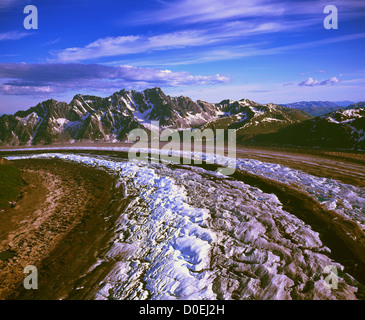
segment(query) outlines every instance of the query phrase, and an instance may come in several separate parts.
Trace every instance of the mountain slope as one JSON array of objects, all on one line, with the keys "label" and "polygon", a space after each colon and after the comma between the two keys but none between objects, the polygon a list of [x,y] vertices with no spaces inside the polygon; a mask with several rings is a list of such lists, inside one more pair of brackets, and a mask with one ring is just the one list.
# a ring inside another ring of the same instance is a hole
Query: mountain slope
[{"label": "mountain slope", "polygon": [[71,142],[76,140],[101,141],[122,141],[126,139],[128,132],[136,128],[151,130],[151,121],[159,121],[160,128],[171,128],[180,130],[194,128],[228,128],[237,129],[238,138],[244,140],[258,134],[272,132],[296,122],[311,118],[311,116],[302,111],[271,104],[264,105],[245,99],[238,101],[227,100],[214,104],[198,100],[196,102],[187,97],[171,97],[167,95],[159,88],[152,88],[141,92],[121,90],[106,98],[87,95],[76,95],[69,104],[51,99],[43,102],[25,111],[20,111],[12,115],[4,115],[0,117],[0,144],[10,145],[39,144],[48,144],[56,142]]},{"label": "mountain slope", "polygon": [[203,124],[217,114],[215,106],[202,101],[194,102],[189,98],[184,97],[172,98],[164,94],[161,89],[155,88],[139,92],[122,90],[107,98],[91,96],[76,95],[70,104],[53,100],[47,100],[25,111],[20,111],[12,115],[3,115],[0,119],[0,139],[2,143],[13,145],[24,144],[48,144],[56,141],[85,140],[101,140],[112,141],[125,139],[128,132],[136,128],[146,128],[151,121],[160,121],[160,127],[189,128]]},{"label": "mountain slope", "polygon": [[224,100],[217,105],[221,108],[220,118],[212,120],[204,125],[203,128],[209,128],[216,129],[220,128],[227,129],[237,129],[237,135],[238,141],[244,141],[253,137],[259,134],[262,134],[279,131],[278,130],[294,123],[300,122],[312,118],[310,115],[300,110],[292,109],[271,103],[269,104],[261,105],[248,99],[244,99],[239,101]]},{"label": "mountain slope", "polygon": [[365,102],[357,102],[359,103],[352,104],[346,107],[345,109],[352,109],[361,108],[365,108]]},{"label": "mountain slope", "polygon": [[[301,146],[314,146],[330,148],[358,149],[365,150],[365,107],[356,107],[351,109],[343,109],[299,123],[287,127],[273,134],[261,135],[251,140],[250,143],[257,143]],[[364,105],[364,103],[360,103],[357,105]]]}]

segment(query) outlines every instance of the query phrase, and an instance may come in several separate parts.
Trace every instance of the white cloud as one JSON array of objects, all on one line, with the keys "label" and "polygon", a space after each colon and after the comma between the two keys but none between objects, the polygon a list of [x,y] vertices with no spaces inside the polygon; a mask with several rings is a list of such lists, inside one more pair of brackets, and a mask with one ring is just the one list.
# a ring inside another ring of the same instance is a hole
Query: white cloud
[{"label": "white cloud", "polygon": [[53,92],[56,91],[49,86],[37,86],[39,87],[31,86],[17,86],[6,84],[0,84],[0,93],[4,94],[5,95],[28,95],[35,96]]},{"label": "white cloud", "polygon": [[193,75],[188,72],[174,72],[170,70],[128,66],[124,65],[116,67],[94,64],[18,64],[11,63],[7,64],[0,64],[0,79],[2,79],[2,83],[0,83],[0,93],[8,95],[30,95],[42,94],[50,92],[65,92],[71,90],[79,90],[90,89],[98,91],[113,90],[119,90],[122,88],[141,88],[158,86],[169,87],[212,85],[226,83],[230,81],[229,76],[219,75]]},{"label": "white cloud", "polygon": [[151,14],[141,13],[134,19],[138,23],[154,23],[172,21],[176,21],[180,24],[202,22],[207,22],[248,17],[255,17],[278,16],[284,13],[285,7],[279,3],[274,3],[261,0],[252,0],[248,1],[236,0],[180,0],[178,1],[164,2],[162,7],[153,13],[153,20],[151,20]]},{"label": "white cloud", "polygon": [[[248,43],[243,45],[227,45],[204,48],[199,48],[199,50],[192,50],[181,53],[178,56],[174,54],[162,58],[146,59],[140,60],[142,59],[133,60],[133,65],[146,66],[168,66],[198,64],[208,62],[228,60],[237,59],[246,57],[257,56],[274,55],[289,52],[293,52],[314,47],[325,45],[331,43],[336,43],[356,40],[365,38],[365,33],[360,33],[356,34],[353,34],[315,41],[298,43],[284,46],[274,47],[270,47],[267,42]],[[123,64],[131,61],[130,58],[122,60],[112,61],[107,64],[114,65]],[[303,72],[299,74],[304,75],[309,74],[309,72]]]},{"label": "white cloud", "polygon": [[29,33],[16,31],[9,31],[11,32],[0,33],[0,41],[11,40],[17,40],[25,37],[29,35]]},{"label": "white cloud", "polygon": [[[292,29],[292,24],[268,22],[259,23],[236,21],[216,26],[203,29],[191,29],[162,34],[151,36],[133,35],[101,38],[83,47],[68,48],[61,51],[57,51],[51,52],[57,61],[68,62],[80,61],[113,56],[120,56],[141,53],[156,51],[176,49],[191,47],[206,47],[212,44],[223,43],[243,37],[267,33],[272,33]],[[309,22],[303,21],[303,25]]]},{"label": "white cloud", "polygon": [[333,77],[325,80],[319,81],[309,77],[307,80],[303,81],[298,84],[300,86],[312,86],[310,87],[321,85],[319,86],[328,85],[333,85],[339,83],[339,81],[337,77]]},{"label": "white cloud", "polygon": [[[179,0],[175,1],[160,1],[161,6],[153,11],[145,12],[140,12],[132,18],[136,24],[151,24],[165,22],[172,22],[179,24],[209,23],[224,20],[251,18],[271,20],[277,17],[286,19],[293,16],[306,15],[323,19],[323,9],[328,3],[328,1],[322,0],[309,0],[303,1],[281,0],[277,1],[267,0]],[[331,4],[335,5],[341,8],[341,17],[348,19],[356,15],[361,14],[361,10],[365,5],[364,0],[332,0]]]},{"label": "white cloud", "polygon": [[311,78],[309,78],[306,80],[300,83],[299,82],[299,86],[311,86],[318,85],[319,83],[319,81],[315,80],[314,79],[310,77]]},{"label": "white cloud", "polygon": [[61,39],[61,37],[59,37],[55,39],[44,43],[43,42],[42,46],[46,46],[51,45],[58,43]]},{"label": "white cloud", "polygon": [[2,9],[10,7],[13,5],[18,3],[20,1],[18,0],[1,0],[0,5],[0,9]]},{"label": "white cloud", "polygon": [[332,78],[325,80],[321,82],[320,81],[320,85],[333,85],[339,83],[339,81],[337,77],[332,77]]}]

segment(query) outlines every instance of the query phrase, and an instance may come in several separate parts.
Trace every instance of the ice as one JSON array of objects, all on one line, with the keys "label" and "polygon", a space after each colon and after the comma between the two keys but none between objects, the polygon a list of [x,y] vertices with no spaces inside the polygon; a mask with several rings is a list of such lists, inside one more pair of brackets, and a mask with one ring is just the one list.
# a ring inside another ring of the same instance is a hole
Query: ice
[{"label": "ice", "polygon": [[[318,177],[308,174],[299,170],[292,169],[281,165],[268,163],[250,159],[245,160],[237,159],[237,168],[260,176],[291,185],[302,192],[304,191],[315,200],[328,201],[327,208],[330,210],[334,210],[365,226],[365,192],[364,188],[356,187],[333,179]],[[344,207],[340,202],[345,198],[349,205]]]},{"label": "ice", "polygon": [[[175,156],[182,156],[188,158],[192,158],[197,156],[212,163],[217,163],[228,166],[283,183],[288,184],[307,194],[317,201],[322,202],[334,199],[338,202],[335,210],[339,213],[365,226],[365,188],[355,187],[333,179],[314,176],[306,173],[302,171],[289,168],[282,165],[251,159],[235,159],[218,155],[197,153],[174,150],[171,154]],[[94,150],[117,151],[127,151],[130,149],[126,147],[61,147],[57,150]],[[154,153],[169,155],[168,150],[142,149],[139,151],[148,153],[150,151]],[[34,151],[41,150],[40,148],[28,148],[27,151]],[[348,205],[344,206],[341,199],[346,199]],[[20,151],[24,149],[15,149],[12,151]],[[9,160],[13,157],[7,157]],[[332,204],[331,208],[335,208]]]},{"label": "ice", "polygon": [[[198,299],[234,298],[261,299],[321,298],[330,299],[342,296],[350,297],[355,290],[346,279],[339,292],[327,291],[323,285],[323,269],[328,265],[342,266],[328,257],[329,249],[322,244],[318,234],[302,221],[283,209],[281,202],[274,194],[269,194],[238,181],[233,181],[221,174],[190,166],[179,169],[172,169],[166,165],[141,162],[116,161],[106,156],[83,156],[75,154],[46,153],[22,156],[6,156],[10,160],[29,158],[57,158],[67,161],[74,161],[117,173],[126,190],[125,195],[133,195],[131,203],[115,222],[115,240],[102,259],[115,259],[119,261],[97,290],[96,296],[100,298],[129,299]],[[362,224],[365,220],[364,215],[365,195],[364,190],[332,179],[318,177],[280,165],[251,159],[233,159],[215,155],[203,154],[206,159],[236,166],[240,170],[281,182],[306,193],[329,210],[334,210]],[[94,148],[126,152],[129,148]],[[122,263],[119,259],[124,252],[128,252]],[[186,158],[194,153],[181,153]]]},{"label": "ice", "polygon": [[[201,271],[209,267],[209,253],[212,241],[215,237],[213,232],[201,227],[209,213],[205,210],[192,207],[185,202],[186,195],[183,189],[175,185],[173,179],[158,176],[153,169],[130,162],[119,162],[93,157],[70,154],[47,153],[43,154],[8,157],[13,160],[19,159],[54,158],[76,162],[96,167],[100,167],[119,172],[121,179],[129,179],[128,188],[137,188],[139,198],[148,205],[147,217],[143,223],[131,224],[132,242],[138,242],[141,250],[150,249],[145,258],[151,262],[145,277],[154,299],[169,298],[191,299],[201,297],[201,291],[204,286],[205,299],[211,299],[215,297],[211,289],[211,282],[202,280],[198,281],[197,277],[202,278],[208,278],[208,271],[206,276],[191,274],[190,271]],[[105,259],[115,257],[124,250],[125,246],[117,240],[106,254]],[[161,282],[168,286],[170,294],[159,288]],[[117,222],[116,230],[124,224],[123,218]],[[110,283],[116,280],[109,277],[106,286],[110,288]],[[162,242],[156,243],[156,238],[162,238]],[[161,225],[169,226],[161,231]],[[180,283],[176,284],[176,277]],[[135,268],[131,266],[130,272]]]},{"label": "ice", "polygon": [[[228,180],[214,173],[201,168],[191,167],[180,169],[170,169],[162,166],[155,172],[173,178],[176,184],[184,186],[189,196],[189,204],[203,208],[210,212],[210,218],[205,221],[207,229],[214,231],[216,238],[212,241],[210,269],[216,270],[213,288],[218,297],[228,299],[236,296],[242,299],[290,299],[294,297],[308,298],[315,296],[327,299],[333,297],[331,292],[324,290],[321,275],[325,266],[332,263],[338,267],[342,267],[325,255],[330,251],[322,243],[318,234],[293,215],[283,210],[282,205],[275,195],[268,194],[241,182]],[[307,284],[314,283],[316,290],[302,293]],[[184,244],[190,240],[185,238],[180,241]],[[214,193],[207,191],[213,189],[220,191]],[[206,179],[208,174],[216,179]]]}]

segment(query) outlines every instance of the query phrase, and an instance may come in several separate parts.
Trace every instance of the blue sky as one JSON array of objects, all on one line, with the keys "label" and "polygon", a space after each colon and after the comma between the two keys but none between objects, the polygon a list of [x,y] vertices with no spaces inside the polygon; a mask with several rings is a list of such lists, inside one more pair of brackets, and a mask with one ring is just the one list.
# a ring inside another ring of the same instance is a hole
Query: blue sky
[{"label": "blue sky", "polygon": [[[185,95],[210,102],[218,102],[226,98],[237,99],[246,98],[263,103],[271,102],[284,103],[305,100],[347,100],[358,101],[365,100],[365,0],[322,1],[318,0],[291,1],[285,0],[178,0],[172,1],[150,0],[121,1],[103,0],[61,0],[57,1],[35,0],[0,0],[0,113],[10,113],[33,106],[40,101],[51,98],[69,102],[76,93],[107,96],[123,88],[139,90],[159,86],[167,93],[174,96]],[[36,5],[38,12],[38,30],[26,30],[23,26],[25,5]],[[338,29],[326,30],[322,22],[328,14],[322,13],[325,5],[335,5],[338,10]]]}]

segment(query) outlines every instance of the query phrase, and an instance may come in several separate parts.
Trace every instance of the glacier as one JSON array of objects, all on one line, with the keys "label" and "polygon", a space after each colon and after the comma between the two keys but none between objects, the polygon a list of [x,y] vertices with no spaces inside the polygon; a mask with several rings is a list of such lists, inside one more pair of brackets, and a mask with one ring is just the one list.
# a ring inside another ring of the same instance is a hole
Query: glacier
[{"label": "glacier", "polygon": [[[69,153],[43,153],[26,155],[6,156],[8,160],[47,158],[54,158],[83,164],[106,170],[118,177],[117,186],[123,186],[126,197],[131,197],[131,202],[115,222],[114,232],[115,236],[109,249],[99,257],[98,263],[91,268],[90,272],[104,261],[114,261],[114,266],[101,284],[94,291],[94,299],[197,299],[201,300],[222,299],[320,299],[355,298],[358,283],[351,276],[343,272],[340,276],[341,288],[334,292],[327,289],[324,283],[325,276],[322,270],[331,265],[343,271],[343,266],[329,257],[330,249],[323,245],[317,232],[294,215],[284,210],[282,204],[276,196],[239,181],[235,181],[219,173],[188,165],[173,169],[168,163],[135,162],[113,159],[105,155],[84,155]],[[363,223],[364,190],[330,179],[317,177],[280,165],[249,159],[234,159],[238,169],[288,184],[305,192],[332,210],[336,210],[350,217],[359,223]],[[214,162],[216,155],[200,154],[205,159]],[[108,151],[127,151],[127,148],[102,148]],[[232,160],[222,156],[219,160],[232,164]],[[338,201],[339,197],[348,202]],[[186,157],[192,154],[181,154]]]}]

